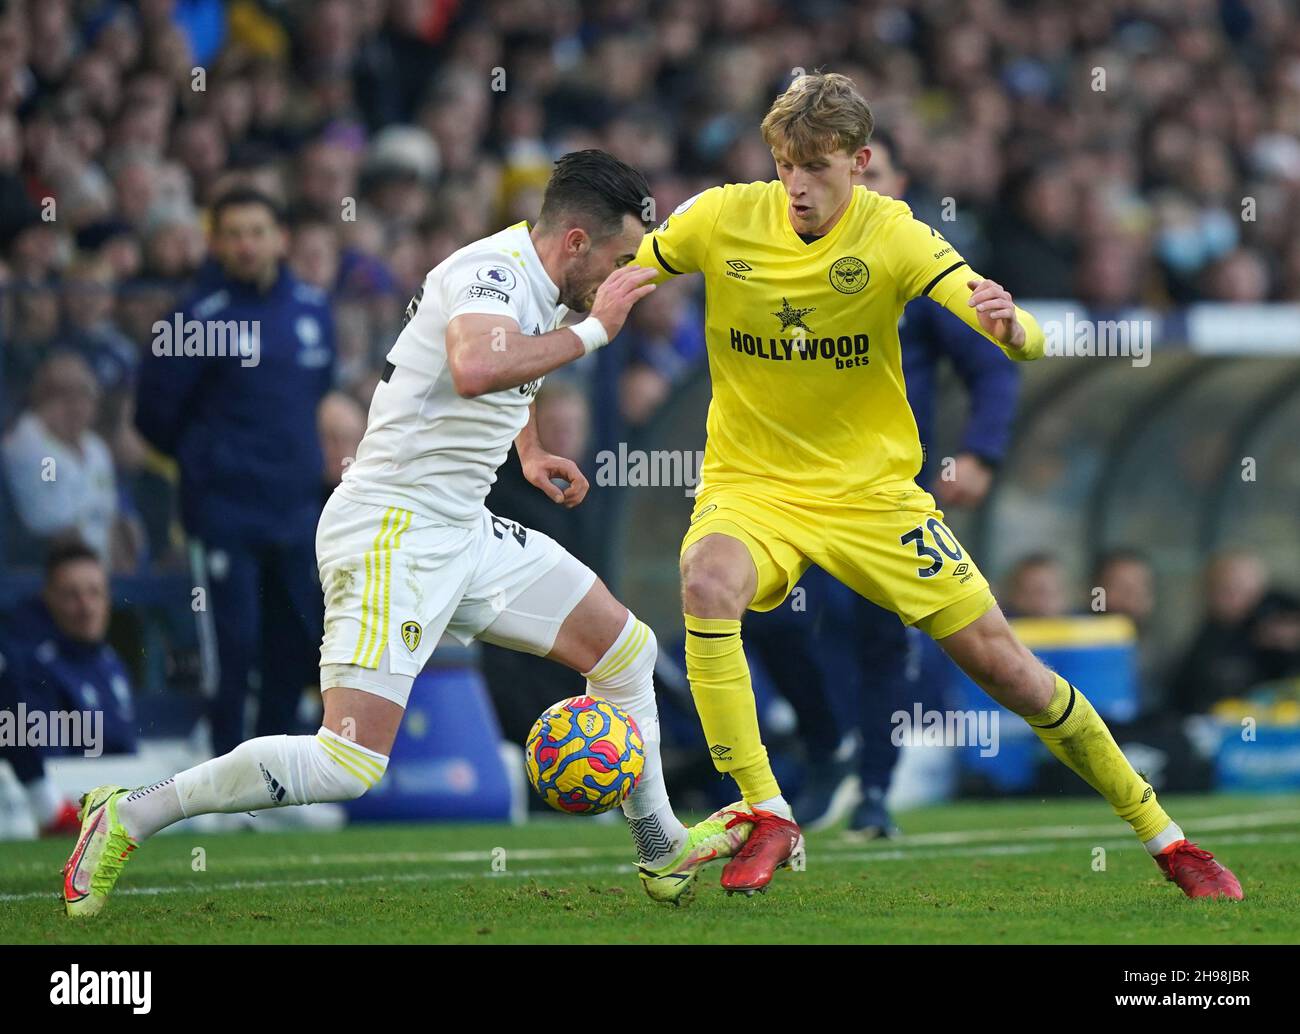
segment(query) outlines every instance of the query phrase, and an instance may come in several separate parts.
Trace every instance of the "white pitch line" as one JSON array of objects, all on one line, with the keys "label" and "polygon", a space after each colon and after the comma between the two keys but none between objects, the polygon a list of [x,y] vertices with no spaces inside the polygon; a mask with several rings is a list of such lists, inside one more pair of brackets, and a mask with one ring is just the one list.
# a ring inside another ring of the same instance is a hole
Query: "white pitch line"
[{"label": "white pitch line", "polygon": [[[525,879],[558,876],[632,874],[636,866],[620,863],[501,871],[465,871],[421,873],[369,874],[352,877],[322,877],[276,880],[239,880],[208,884],[194,883],[159,886],[125,887],[114,892],[114,896],[152,896],[180,893],[204,894],[225,891],[338,886],[342,887],[360,884],[492,879]],[[815,864],[836,867],[848,863],[909,861],[955,857],[988,857],[1050,853],[1059,848],[1050,844],[980,845],[924,851],[880,850],[855,853],[840,852],[823,861],[818,850],[814,855]],[[1246,833],[1216,838],[1216,844],[1300,843],[1300,832],[1292,833]],[[57,893],[46,891],[0,894],[0,903],[32,900],[57,900]],[[1103,840],[1093,845],[1109,848],[1139,847],[1129,836]]]},{"label": "white pitch line", "polygon": [[[1103,825],[1084,826],[1078,825],[1020,827],[1009,830],[972,830],[905,835],[899,840],[908,844],[932,846],[1020,839],[1056,839],[1114,835],[1117,821]],[[1187,823],[1193,838],[1203,830],[1226,830],[1300,824],[1300,810],[1280,810],[1271,812],[1219,815],[1192,819]]]},{"label": "white pitch line", "polygon": [[[1117,820],[1104,824],[1018,827],[907,834],[888,842],[854,841],[843,835],[836,839],[818,833],[813,840],[819,853],[861,852],[872,843],[880,844],[878,851],[940,846],[957,846],[982,843],[1115,837],[1120,826]],[[245,856],[222,863],[226,868],[255,868],[282,865],[361,865],[395,863],[418,864],[465,864],[488,863],[494,860],[493,849],[455,851],[416,851],[260,856]],[[1193,840],[1203,831],[1234,830],[1300,824],[1300,809],[1281,809],[1272,811],[1202,816],[1187,824]],[[598,847],[506,848],[508,858],[525,861],[558,861],[626,857],[627,846]],[[49,863],[29,863],[13,868],[30,872],[46,868]],[[513,835],[518,827],[502,827]],[[197,834],[195,839],[201,843],[204,838]]]},{"label": "white pitch line", "polygon": [[[904,835],[896,840],[878,843],[880,852],[924,847],[957,846],[982,843],[1115,837],[1123,826],[1117,819],[1107,824],[971,830]],[[493,849],[445,852],[421,851],[259,856],[245,856],[222,863],[227,867],[262,867],[280,865],[359,865],[393,863],[422,864],[462,864],[489,863],[494,860]],[[1275,826],[1300,825],[1300,810],[1207,816],[1189,823],[1193,840],[1202,830],[1236,830]],[[506,848],[506,857],[512,860],[531,861],[587,860],[627,856],[628,846],[603,847]],[[860,853],[872,842],[832,839],[820,834],[813,841],[819,854]],[[517,828],[503,827],[513,833]]]}]

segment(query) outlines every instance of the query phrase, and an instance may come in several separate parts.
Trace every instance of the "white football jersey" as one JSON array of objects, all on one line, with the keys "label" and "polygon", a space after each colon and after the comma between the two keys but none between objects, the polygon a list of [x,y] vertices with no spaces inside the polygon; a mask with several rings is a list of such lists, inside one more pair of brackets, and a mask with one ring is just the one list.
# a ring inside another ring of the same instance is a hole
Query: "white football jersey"
[{"label": "white football jersey", "polygon": [[459,397],[452,381],[444,336],[450,320],[462,314],[497,314],[513,318],[524,334],[536,336],[557,329],[569,310],[558,302],[559,290],[546,273],[531,240],[527,223],[522,222],[460,249],[430,271],[408,307],[404,327],[387,356],[385,379],[378,385],[371,402],[366,433],[337,490],[346,497],[361,502],[405,508],[439,521],[470,526],[479,520],[483,502],[515,438],[527,424],[530,405],[543,380],[470,399]]}]

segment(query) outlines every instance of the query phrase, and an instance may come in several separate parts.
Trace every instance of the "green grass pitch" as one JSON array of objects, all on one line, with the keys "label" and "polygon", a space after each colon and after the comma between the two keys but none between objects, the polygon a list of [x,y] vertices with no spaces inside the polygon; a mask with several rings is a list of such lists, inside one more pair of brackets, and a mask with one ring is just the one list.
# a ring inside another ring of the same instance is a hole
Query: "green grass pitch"
[{"label": "green grass pitch", "polygon": [[[1153,863],[1104,804],[1084,799],[953,804],[900,815],[906,836],[890,842],[849,843],[836,831],[809,836],[806,870],[779,873],[766,896],[727,896],[717,884],[720,864],[706,869],[693,904],[679,909],[654,905],[645,897],[629,862],[630,840],[623,826],[561,816],[520,827],[481,825],[360,825],[339,833],[164,834],[135,854],[104,914],[88,922],[65,919],[56,892],[69,840],[0,844],[0,940],[9,943],[1156,943],[1300,943],[1300,886],[1295,859],[1300,839],[1300,796],[1168,798],[1165,804],[1186,830],[1238,874],[1247,896],[1245,902],[1190,901],[1160,877]],[[206,867],[195,872],[196,847]]]}]

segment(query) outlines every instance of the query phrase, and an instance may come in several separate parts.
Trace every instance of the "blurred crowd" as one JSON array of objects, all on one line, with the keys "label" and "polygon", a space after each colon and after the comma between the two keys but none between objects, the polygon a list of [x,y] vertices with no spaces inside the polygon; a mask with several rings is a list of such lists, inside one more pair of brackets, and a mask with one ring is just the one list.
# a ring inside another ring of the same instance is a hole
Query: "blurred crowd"
[{"label": "blurred crowd", "polygon": [[1240,699],[1247,689],[1285,680],[1300,680],[1300,595],[1272,581],[1265,559],[1247,550],[1225,550],[1210,557],[1203,568],[1198,596],[1203,606],[1190,640],[1176,649],[1154,637],[1152,627],[1157,608],[1170,602],[1160,597],[1158,576],[1146,555],[1137,549],[1121,548],[1104,553],[1092,568],[1088,593],[1077,592],[1058,557],[1043,551],[1022,556],[1009,572],[999,599],[1010,617],[1051,618],[1075,614],[1102,613],[1123,615],[1132,621],[1137,634],[1139,707],[1140,713],[1203,714],[1226,702]]},{"label": "blurred crowd", "polygon": [[[286,207],[292,272],[328,294],[335,314],[338,392],[321,411],[322,437],[332,463],[350,454],[384,354],[424,273],[460,245],[535,213],[552,158],[575,147],[604,146],[647,172],[660,213],[713,182],[770,178],[773,168],[755,128],[771,98],[803,67],[829,67],[853,76],[912,174],[912,204],[982,270],[1026,297],[1074,297],[1099,308],[1198,301],[1300,300],[1300,241],[1286,231],[1300,216],[1300,19],[1291,5],[1270,0],[937,3],[926,0],[813,4],[542,0],[14,0],[0,17],[0,285],[3,289],[3,427],[18,452],[72,446],[85,475],[79,531],[120,572],[168,551],[161,505],[131,498],[130,486],[168,475],[133,430],[133,376],[155,320],[171,311],[205,262],[210,204],[225,191],[251,185]],[[573,372],[588,401],[592,448],[619,440],[647,419],[703,357],[692,287],[670,287],[635,314],[626,347]],[[50,532],[48,515],[28,507],[23,521],[36,536]]]}]

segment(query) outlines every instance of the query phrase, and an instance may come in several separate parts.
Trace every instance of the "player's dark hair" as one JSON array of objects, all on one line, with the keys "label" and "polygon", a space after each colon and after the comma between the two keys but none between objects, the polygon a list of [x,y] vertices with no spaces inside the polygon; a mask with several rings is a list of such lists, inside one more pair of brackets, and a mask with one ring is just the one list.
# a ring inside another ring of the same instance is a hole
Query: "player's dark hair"
[{"label": "player's dark hair", "polygon": [[211,212],[212,223],[214,227],[218,225],[224,212],[230,208],[251,205],[260,205],[269,212],[277,226],[283,227],[286,222],[285,212],[277,201],[262,191],[250,186],[237,186],[224,193],[214,202]]},{"label": "player's dark hair", "polygon": [[75,537],[60,540],[50,547],[45,560],[44,569],[44,577],[47,584],[52,581],[59,569],[70,563],[88,560],[97,564],[101,563],[99,555],[81,540]]},{"label": "player's dark hair", "polygon": [[594,149],[587,149],[566,154],[556,161],[552,175],[546,187],[538,225],[547,229],[557,229],[564,220],[571,219],[589,229],[595,238],[608,238],[622,230],[624,216],[631,214],[643,225],[648,225],[650,190],[645,177],[637,170],[607,152]]}]

